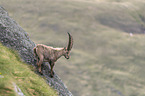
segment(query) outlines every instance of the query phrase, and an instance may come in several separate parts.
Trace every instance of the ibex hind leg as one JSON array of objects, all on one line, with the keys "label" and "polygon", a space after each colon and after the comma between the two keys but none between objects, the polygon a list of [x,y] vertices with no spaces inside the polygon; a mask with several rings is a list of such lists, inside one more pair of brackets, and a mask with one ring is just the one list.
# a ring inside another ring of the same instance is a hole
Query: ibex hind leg
[{"label": "ibex hind leg", "polygon": [[40,56],[39,59],[40,59],[38,65],[38,69],[41,75],[42,73],[41,66],[43,62],[43,56]]},{"label": "ibex hind leg", "polygon": [[36,62],[37,66],[39,66],[39,62],[40,60],[38,56],[37,59],[37,64]]}]

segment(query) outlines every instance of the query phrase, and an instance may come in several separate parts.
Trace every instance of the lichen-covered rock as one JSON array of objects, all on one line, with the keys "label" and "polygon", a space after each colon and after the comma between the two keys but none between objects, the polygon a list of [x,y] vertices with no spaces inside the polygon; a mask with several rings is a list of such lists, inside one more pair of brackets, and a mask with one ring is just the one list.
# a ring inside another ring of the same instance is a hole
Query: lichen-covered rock
[{"label": "lichen-covered rock", "polygon": [[[9,17],[7,12],[5,11],[3,7],[0,6],[0,42],[4,45],[8,47],[18,51],[19,54],[23,61],[29,64],[36,65],[36,61],[33,56],[33,48],[36,46],[34,42],[30,40],[29,36],[28,35],[14,20]],[[43,74],[46,78],[49,85],[53,86],[55,90],[56,88],[57,92],[58,90],[59,96],[72,96],[71,92],[68,91],[68,90],[59,77],[58,77],[55,73],[53,78],[50,78],[50,70],[48,65],[50,64],[46,63],[44,64],[43,65]]]},{"label": "lichen-covered rock", "polygon": [[12,48],[18,51],[22,59],[23,60],[28,63],[31,64],[32,64],[34,60],[33,55],[33,50],[32,50],[35,45],[34,42],[33,42],[29,39],[28,35],[14,20],[10,18],[5,10],[1,7],[0,8],[0,42],[4,45],[8,47]]}]

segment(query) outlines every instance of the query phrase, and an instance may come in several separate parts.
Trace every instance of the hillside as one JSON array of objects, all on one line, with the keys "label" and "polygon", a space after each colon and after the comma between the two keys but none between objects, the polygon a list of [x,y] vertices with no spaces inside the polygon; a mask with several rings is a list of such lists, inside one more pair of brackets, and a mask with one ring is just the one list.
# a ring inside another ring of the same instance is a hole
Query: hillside
[{"label": "hillside", "polygon": [[1,45],[0,43],[0,96],[18,96],[16,92],[15,85],[16,84],[21,90],[24,95],[25,93],[25,96],[49,96],[58,96],[57,92],[54,89],[50,88],[44,79],[34,73],[35,68],[34,68],[31,66],[23,63],[20,59],[20,58],[16,52]]},{"label": "hillside", "polygon": [[[145,15],[144,11],[145,7],[145,2],[142,0],[54,0],[22,0],[15,0],[11,1],[7,0],[3,0],[0,4],[10,13],[9,15],[13,18],[28,32],[31,39],[38,43],[42,43],[47,45],[51,45],[55,47],[63,47],[67,45],[68,38],[66,32],[70,32],[74,39],[74,46],[71,53],[71,57],[68,61],[62,58],[57,62],[54,69],[57,73],[63,80],[68,87],[75,96],[144,96],[145,84],[144,72],[145,64],[145,50],[145,37],[144,33],[145,27]],[[133,36],[130,36],[130,33],[133,33]]]},{"label": "hillside", "polygon": [[[37,70],[36,60],[34,58],[33,52],[33,48],[34,48],[36,44],[30,39],[28,33],[24,31],[20,25],[16,23],[16,21],[9,17],[8,13],[4,8],[0,6],[0,42],[5,46],[9,48],[17,51],[22,61],[28,64],[35,66],[36,71],[34,72],[39,75],[40,75]],[[62,81],[54,71],[54,76],[52,79],[50,76],[50,69],[48,63],[43,63],[43,72],[42,70],[43,75],[41,75],[45,80],[47,84],[57,90],[59,96],[72,96],[71,92],[68,90]],[[8,69],[7,71],[9,71]],[[36,85],[35,87],[37,87]],[[2,68],[3,70],[3,67]]]}]

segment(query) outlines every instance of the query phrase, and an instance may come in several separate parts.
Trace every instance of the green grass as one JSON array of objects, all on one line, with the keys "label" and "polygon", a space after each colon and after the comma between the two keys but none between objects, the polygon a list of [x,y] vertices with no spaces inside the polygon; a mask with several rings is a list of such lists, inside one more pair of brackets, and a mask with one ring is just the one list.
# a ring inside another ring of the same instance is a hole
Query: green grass
[{"label": "green grass", "polygon": [[[9,15],[13,18],[28,32],[31,39],[37,43],[41,43],[54,46],[55,47],[62,47],[66,46],[68,38],[66,32],[70,32],[73,36],[74,40],[74,45],[71,54],[71,58],[67,61],[66,59],[62,58],[57,62],[54,69],[68,87],[69,90],[76,96],[122,96],[119,94],[123,94],[125,96],[145,96],[145,80],[144,76],[145,60],[144,61],[145,55],[145,35],[143,34],[145,27],[145,11],[144,13],[145,6],[145,2],[142,0],[60,0],[24,0],[14,0],[12,1],[8,0],[4,0],[0,2],[0,3],[9,13]],[[134,33],[133,37],[129,36],[129,32]]]},{"label": "green grass", "polygon": [[0,96],[16,96],[16,94],[14,88],[13,83],[17,83],[16,84],[21,90],[24,94],[26,96],[57,96],[57,92],[53,89],[49,87],[49,86],[44,79],[40,76],[38,76],[34,71],[36,70],[33,67],[22,62],[21,61],[19,57],[16,52],[5,47],[0,44],[0,75],[4,77],[5,78],[0,78]]}]

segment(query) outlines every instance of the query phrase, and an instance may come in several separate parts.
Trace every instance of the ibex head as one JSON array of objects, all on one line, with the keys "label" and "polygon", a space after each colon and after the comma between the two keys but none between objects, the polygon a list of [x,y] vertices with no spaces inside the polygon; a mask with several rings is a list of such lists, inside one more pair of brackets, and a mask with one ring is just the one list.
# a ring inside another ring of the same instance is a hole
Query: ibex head
[{"label": "ibex head", "polygon": [[67,59],[69,59],[69,55],[73,45],[73,39],[71,35],[69,34],[71,33],[68,33],[69,39],[68,46],[64,48],[64,57]]}]

